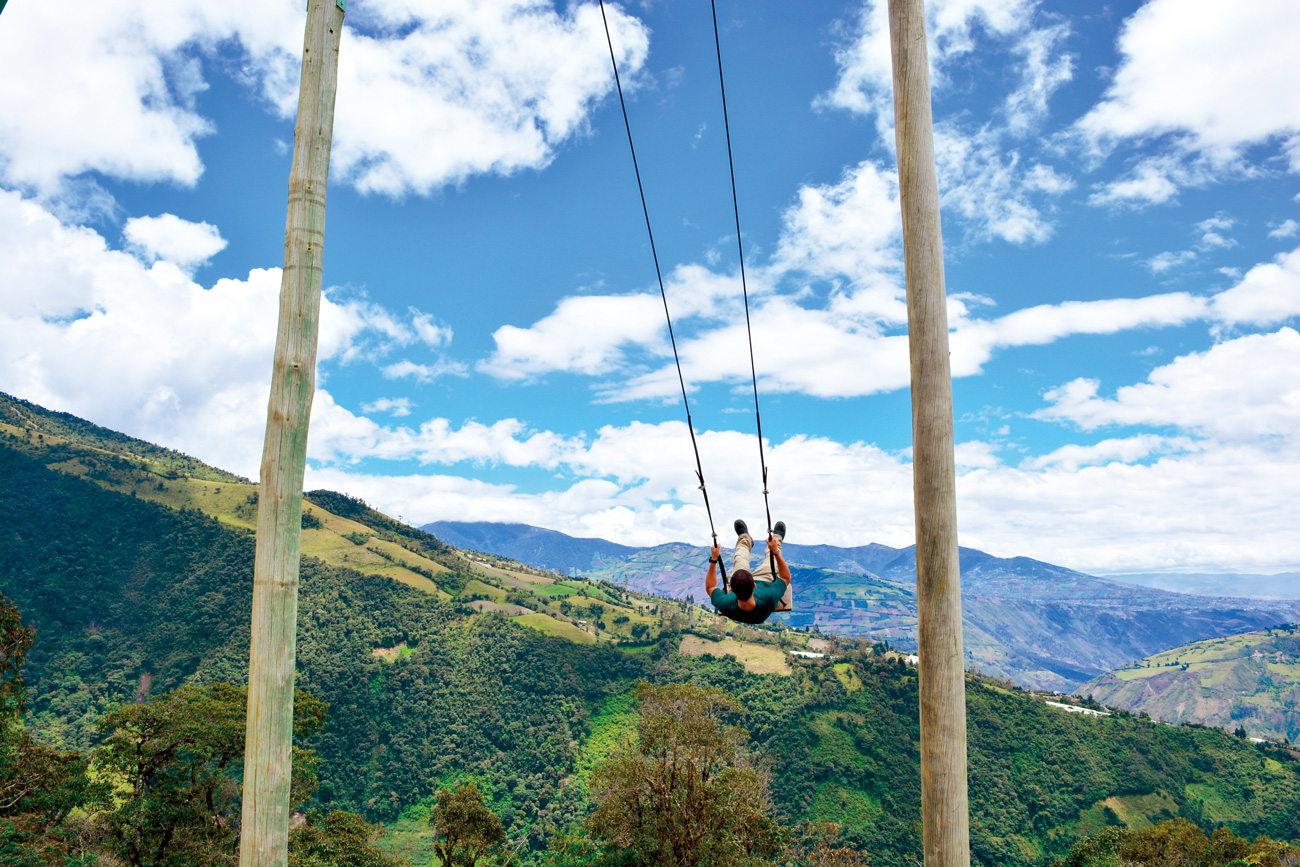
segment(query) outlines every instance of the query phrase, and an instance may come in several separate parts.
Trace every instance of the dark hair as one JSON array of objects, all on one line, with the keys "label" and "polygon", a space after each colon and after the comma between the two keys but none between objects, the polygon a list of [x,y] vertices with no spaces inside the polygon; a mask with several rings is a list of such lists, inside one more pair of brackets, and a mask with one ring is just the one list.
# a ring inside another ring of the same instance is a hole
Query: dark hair
[{"label": "dark hair", "polygon": [[752,574],[747,570],[742,569],[735,572],[732,577],[730,583],[731,590],[736,596],[739,601],[744,601],[750,599],[753,594],[755,586]]}]

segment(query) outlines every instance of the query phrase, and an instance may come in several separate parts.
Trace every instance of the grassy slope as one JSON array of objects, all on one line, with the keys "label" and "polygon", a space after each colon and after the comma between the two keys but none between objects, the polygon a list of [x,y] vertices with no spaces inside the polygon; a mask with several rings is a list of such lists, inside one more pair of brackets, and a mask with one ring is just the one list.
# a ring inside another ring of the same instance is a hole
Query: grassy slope
[{"label": "grassy slope", "polygon": [[1090,694],[1105,704],[1173,723],[1189,722],[1235,729],[1240,726],[1251,736],[1300,742],[1300,629],[1293,625],[1198,642],[1157,654],[1090,681],[1077,691],[1082,695]]},{"label": "grassy slope", "polygon": [[[530,606],[538,623],[571,627],[558,604],[600,606],[608,627],[615,616],[650,618],[675,641],[620,653],[607,648],[612,634],[602,630],[596,647],[580,647],[446,601],[395,582],[310,560],[305,563],[299,647],[302,684],[331,702],[335,715],[322,741],[324,799],[403,826],[411,843],[421,838],[417,813],[439,783],[471,771],[491,785],[515,834],[528,841],[581,815],[584,773],[628,727],[628,678],[695,679],[733,690],[750,708],[742,722],[774,765],[775,801],[788,816],[843,821],[854,842],[872,852],[877,865],[903,864],[916,850],[916,671],[859,645],[721,622],[699,608],[561,580],[501,561],[469,575],[470,560],[342,502],[343,516],[316,506],[325,527],[354,549],[356,533],[396,545],[397,556],[423,557],[448,569],[435,575],[451,593],[464,593],[476,580]],[[235,575],[251,569],[251,541],[241,528],[236,483],[166,487],[173,479],[129,479],[122,467],[86,467],[58,477],[18,460],[28,490],[8,524],[22,527],[23,538],[1,537],[0,587],[21,593],[24,609],[44,611],[36,660],[51,676],[34,683],[34,703],[55,732],[77,713],[84,722],[106,698],[128,699],[146,669],[155,673],[155,690],[189,677],[239,679],[246,639],[247,584],[194,568],[222,545]],[[1241,833],[1294,834],[1300,807],[1300,777],[1289,754],[1262,752],[1221,732],[1160,727],[1131,717],[1087,718],[1050,709],[1009,685],[983,684],[970,690],[973,844],[976,864],[1039,864],[1110,812],[1136,825],[1174,812],[1207,822],[1226,821]],[[816,648],[831,658],[793,664],[787,676],[755,675],[732,656],[679,654],[676,634],[707,634],[715,651],[734,647],[734,657],[784,655],[784,646]],[[62,543],[26,556],[36,534],[81,532],[78,545],[106,538],[95,526],[117,520],[103,550]],[[19,439],[9,443],[62,469],[72,469],[68,445]],[[150,482],[181,505],[225,518],[220,522],[143,503]],[[559,585],[580,592],[538,595],[534,589]],[[59,599],[41,595],[41,586],[62,586]],[[79,559],[97,564],[78,575]]]}]

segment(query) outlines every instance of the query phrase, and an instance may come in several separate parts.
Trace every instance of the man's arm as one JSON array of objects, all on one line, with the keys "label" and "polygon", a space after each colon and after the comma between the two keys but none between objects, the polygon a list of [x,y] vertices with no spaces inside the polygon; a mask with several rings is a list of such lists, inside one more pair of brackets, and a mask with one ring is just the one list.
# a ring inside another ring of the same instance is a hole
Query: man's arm
[{"label": "man's arm", "polygon": [[711,595],[713,591],[717,586],[716,568],[720,558],[720,548],[716,543],[711,550],[710,561],[706,578],[706,595]]},{"label": "man's arm", "polygon": [[788,585],[791,583],[791,573],[779,550],[775,546],[773,537],[769,536],[767,542],[770,551],[776,564],[779,577]]}]

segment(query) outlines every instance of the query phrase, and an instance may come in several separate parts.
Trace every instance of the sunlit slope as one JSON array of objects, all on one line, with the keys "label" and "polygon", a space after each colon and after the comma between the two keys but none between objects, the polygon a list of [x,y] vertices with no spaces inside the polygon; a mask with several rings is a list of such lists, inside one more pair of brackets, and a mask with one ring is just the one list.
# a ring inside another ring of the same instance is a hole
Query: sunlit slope
[{"label": "sunlit slope", "polygon": [[[666,627],[679,628],[714,619],[695,605],[645,596],[622,588],[563,576],[502,557],[452,548],[431,534],[382,514],[356,498],[320,489],[305,493],[302,542],[302,556],[365,575],[385,577],[444,600],[454,599],[470,604],[481,614],[504,614],[520,625],[578,644],[605,642],[648,644],[657,640]],[[254,533],[257,520],[257,487],[248,480],[175,452],[0,393],[0,443],[32,458],[50,470],[90,481],[101,489],[178,510],[197,512],[244,533]],[[773,635],[727,623],[719,633],[740,640],[775,641]]]},{"label": "sunlit slope", "polygon": [[1241,728],[1252,737],[1300,741],[1300,631],[1294,623],[1276,628],[1196,642],[1149,657],[1096,678],[1078,688],[1078,695],[1091,695],[1104,704],[1174,723],[1190,722],[1233,729]]},{"label": "sunlit slope", "polygon": [[[368,818],[428,835],[428,809],[438,788],[459,779],[478,779],[515,839],[540,847],[548,834],[580,820],[589,807],[584,776],[632,724],[628,694],[637,681],[703,683],[730,691],[747,707],[738,720],[772,770],[773,798],[792,818],[838,822],[878,867],[919,863],[918,668],[868,642],[737,626],[685,602],[636,596],[616,586],[571,580],[500,560],[453,552],[437,582],[458,598],[445,600],[391,580],[305,558],[299,600],[298,683],[331,705],[330,721],[315,747],[321,756],[319,806],[364,812]],[[186,682],[243,679],[247,652],[253,537],[194,509],[172,509],[48,466],[0,441],[0,591],[17,604],[39,635],[30,657],[28,727],[45,739],[84,749],[95,742],[95,719],[109,706]],[[1070,714],[1004,683],[971,678],[968,693],[973,866],[1046,867],[1089,822],[1148,822],[1172,815],[1229,822],[1235,833],[1300,836],[1300,778],[1294,753],[1211,729],[1162,726],[1122,712],[1105,718]],[[390,526],[355,503],[331,505],[376,536]],[[655,618],[662,636],[652,643],[632,638],[633,615]],[[792,657],[788,650],[806,648],[825,657]]]}]

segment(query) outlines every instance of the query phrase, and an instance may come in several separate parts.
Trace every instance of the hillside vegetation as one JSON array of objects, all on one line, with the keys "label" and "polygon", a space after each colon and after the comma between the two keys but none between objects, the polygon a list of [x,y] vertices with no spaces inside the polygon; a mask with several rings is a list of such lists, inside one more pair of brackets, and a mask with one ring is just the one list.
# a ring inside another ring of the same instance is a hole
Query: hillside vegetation
[{"label": "hillside vegetation", "polygon": [[[782,823],[837,822],[848,845],[869,854],[875,867],[915,863],[919,858],[919,741],[916,669],[881,644],[783,629],[739,627],[685,603],[635,594],[613,585],[566,579],[503,560],[458,552],[349,498],[314,492],[310,508],[322,526],[308,529],[358,549],[382,541],[393,559],[371,564],[304,556],[299,600],[298,685],[329,705],[328,720],[310,744],[321,758],[313,807],[356,811],[393,829],[386,845],[426,864],[432,841],[428,819],[439,788],[475,781],[526,863],[533,863],[553,835],[574,827],[588,812],[590,774],[634,723],[630,694],[638,680],[719,688],[738,698],[751,745],[770,765],[774,810]],[[56,443],[13,430],[0,441],[0,590],[38,633],[26,664],[29,732],[60,747],[87,750],[101,737],[94,723],[115,705],[186,684],[245,681],[254,540],[237,498],[198,484],[212,480],[160,477],[128,456],[69,438]],[[1007,683],[973,677],[968,685],[973,864],[1042,866],[1067,853],[1077,838],[1118,822],[1137,827],[1179,815],[1207,829],[1223,823],[1241,835],[1300,836],[1300,765],[1287,750],[1257,746],[1217,729],[1168,727],[1123,712],[1104,718],[1066,713]],[[793,659],[790,648],[818,650],[825,658]],[[427,587],[386,569],[399,561]],[[183,490],[188,499],[168,504],[157,496]]]},{"label": "hillside vegetation", "polygon": [[[1210,598],[1122,584],[1025,557],[1000,558],[971,548],[960,548],[965,650],[968,664],[989,675],[1008,677],[1025,687],[1065,692],[1128,661],[1196,640],[1226,636],[1300,618],[1300,599]],[[782,547],[794,575],[794,612],[775,617],[792,627],[818,627],[824,631],[888,641],[901,649],[916,650],[915,549],[872,544],[851,548],[790,543]],[[519,524],[440,522],[429,526],[480,549],[514,557],[536,565],[553,564],[639,592],[681,599],[703,599],[702,580],[708,556],[707,546],[674,543],[636,549]],[[764,550],[761,541],[753,554],[758,561]],[[799,529],[793,526],[791,539],[799,539]]]},{"label": "hillside vegetation", "polygon": [[1077,690],[1078,695],[1091,695],[1102,703],[1173,723],[1187,722],[1242,730],[1251,737],[1300,742],[1300,631],[1294,623],[1274,628],[1193,643],[1148,657],[1088,682]]}]

